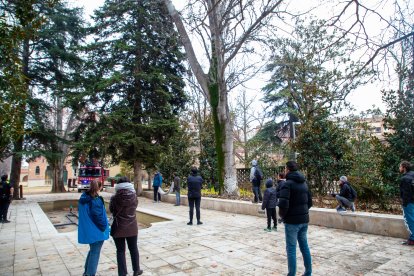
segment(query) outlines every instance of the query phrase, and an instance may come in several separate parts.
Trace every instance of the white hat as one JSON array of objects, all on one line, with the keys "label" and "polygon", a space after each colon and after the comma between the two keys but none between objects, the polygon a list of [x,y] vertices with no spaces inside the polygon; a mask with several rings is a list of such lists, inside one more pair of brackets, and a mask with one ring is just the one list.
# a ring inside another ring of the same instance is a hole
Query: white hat
[{"label": "white hat", "polygon": [[347,182],[347,177],[345,176],[341,176],[339,180],[343,182]]}]

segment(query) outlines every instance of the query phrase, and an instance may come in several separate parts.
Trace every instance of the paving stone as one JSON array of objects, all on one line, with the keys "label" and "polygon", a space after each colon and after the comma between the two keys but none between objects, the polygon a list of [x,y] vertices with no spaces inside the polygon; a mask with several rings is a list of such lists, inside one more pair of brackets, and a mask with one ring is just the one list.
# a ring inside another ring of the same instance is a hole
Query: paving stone
[{"label": "paving stone", "polygon": [[[182,206],[175,208],[165,203],[153,204],[149,199],[139,198],[139,207],[160,214],[167,214],[176,220],[153,224],[150,228],[139,230],[138,242],[141,267],[147,275],[285,275],[287,271],[284,226],[278,224],[278,232],[264,233],[265,218],[240,215],[201,209],[203,225],[190,227],[185,224],[188,218],[188,207]],[[67,233],[58,233],[36,202],[69,199],[77,200],[80,195],[76,193],[64,193],[60,194],[29,195],[25,201],[13,202],[10,208],[12,224],[0,224],[0,275],[82,275],[85,259],[90,246],[78,244],[76,231]],[[310,225],[308,234],[308,238],[313,261],[313,275],[414,275],[414,251],[412,247],[401,246],[398,239],[314,226]],[[102,248],[98,270],[98,275],[117,275],[116,248],[111,237]],[[297,249],[297,264],[298,274],[304,272],[303,261],[298,247]],[[128,249],[126,253],[128,269],[132,268]],[[110,198],[110,194],[103,193],[104,198]]]}]

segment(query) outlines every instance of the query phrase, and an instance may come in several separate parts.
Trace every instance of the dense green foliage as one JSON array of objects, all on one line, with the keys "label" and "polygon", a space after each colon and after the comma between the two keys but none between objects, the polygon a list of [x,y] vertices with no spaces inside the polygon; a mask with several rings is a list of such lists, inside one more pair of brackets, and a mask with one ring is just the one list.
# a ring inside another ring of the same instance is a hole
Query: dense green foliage
[{"label": "dense green foliage", "polygon": [[161,173],[162,173],[166,183],[171,183],[173,179],[173,173],[175,172],[181,179],[185,179],[189,175],[191,166],[193,165],[196,157],[194,153],[190,151],[190,148],[194,146],[194,140],[191,138],[195,135],[189,126],[188,122],[181,121],[180,127],[177,130],[173,135],[170,143],[166,150],[161,155],[160,161],[157,163],[157,167]]},{"label": "dense green foliage", "polygon": [[[28,88],[28,79],[24,71],[23,62],[20,55],[19,48],[25,40],[33,39],[36,35],[36,31],[40,26],[43,20],[37,10],[37,6],[43,1],[33,0],[25,0],[13,1],[1,0],[0,5],[0,110],[0,160],[12,154],[12,144],[17,140],[21,139],[25,133],[24,126],[25,122],[24,117],[26,103],[29,97]],[[54,1],[46,1],[50,3]]]},{"label": "dense green foliage", "polygon": [[345,154],[350,150],[347,141],[347,132],[335,122],[329,120],[325,117],[321,116],[308,121],[297,128],[299,133],[294,145],[294,149],[299,153],[298,162],[306,173],[308,182],[316,193],[321,194],[325,194],[335,188],[335,184],[340,175],[347,175],[351,162],[351,158]]},{"label": "dense green foliage", "polygon": [[387,145],[386,150],[383,155],[382,170],[382,175],[385,182],[398,187],[398,171],[399,163],[403,160],[414,162],[414,91],[412,85],[408,85],[403,91],[383,91],[383,99],[387,105],[387,110],[385,120],[385,126],[390,132],[386,134],[386,139]]},{"label": "dense green foliage", "polygon": [[146,1],[133,2],[129,1],[106,1],[103,7],[97,10],[94,17],[95,24],[91,31],[95,41],[88,47],[89,67],[89,91],[90,109],[95,108],[98,116],[91,126],[84,124],[77,134],[77,152],[95,149],[102,156],[108,155],[112,157],[112,162],[117,163],[122,160],[133,166],[134,162],[138,162],[148,168],[154,168],[163,153],[169,151],[169,146],[179,125],[177,117],[185,102],[186,98],[183,90],[184,84],[183,80],[184,68],[182,64],[183,56],[179,48],[178,37],[164,5],[160,2]]},{"label": "dense green foliage", "polygon": [[[346,39],[332,43],[335,39],[335,33],[328,33],[322,21],[312,21],[309,26],[303,26],[303,22],[298,22],[295,32],[296,39],[277,39],[272,41],[272,59],[267,69],[272,73],[272,77],[264,89],[265,95],[264,101],[269,104],[270,114],[275,121],[280,121],[281,123],[270,122],[267,126],[275,128],[274,132],[284,136],[289,129],[291,139],[291,145],[295,151],[299,153],[298,161],[302,168],[306,172],[308,180],[315,192],[323,194],[332,189],[333,181],[337,180],[339,174],[344,174],[349,171],[350,161],[346,156],[349,147],[347,143],[347,132],[330,119],[332,115],[338,113],[344,105],[344,99],[348,93],[363,82],[364,72],[357,78],[352,78],[353,74],[360,68],[360,64],[353,62],[350,58],[350,48]],[[296,127],[298,133],[295,133],[293,123],[286,131],[285,124],[296,120],[301,124]]]},{"label": "dense green foliage", "polygon": [[208,187],[209,188],[213,187],[217,191],[221,194],[222,190],[219,185],[217,159],[216,142],[215,144],[214,133],[215,133],[212,118],[209,116],[207,116],[204,121],[200,122],[199,136],[201,149],[200,150],[199,158],[200,168],[199,166],[200,173]]}]

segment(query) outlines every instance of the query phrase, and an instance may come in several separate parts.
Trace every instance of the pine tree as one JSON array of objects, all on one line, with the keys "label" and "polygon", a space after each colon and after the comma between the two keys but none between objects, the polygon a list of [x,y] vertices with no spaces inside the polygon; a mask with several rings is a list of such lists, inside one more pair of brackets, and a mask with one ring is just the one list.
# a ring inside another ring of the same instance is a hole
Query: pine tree
[{"label": "pine tree", "polygon": [[95,37],[95,42],[90,45],[91,79],[91,97],[100,108],[100,123],[102,127],[98,142],[100,150],[111,156],[114,162],[121,160],[128,162],[134,169],[135,181],[139,194],[142,190],[139,173],[142,167],[153,168],[158,161],[161,153],[166,150],[171,138],[178,127],[177,115],[184,106],[185,100],[183,76],[184,68],[182,64],[183,56],[173,24],[163,4],[145,0],[141,1],[106,1],[103,7],[97,10],[94,17],[95,23],[93,30]]},{"label": "pine tree", "polygon": [[29,141],[26,155],[41,155],[45,156],[49,164],[53,179],[52,192],[59,192],[64,191],[64,162],[69,153],[70,136],[76,122],[76,118],[83,108],[82,104],[78,102],[78,94],[82,87],[80,83],[83,61],[80,57],[81,44],[86,34],[81,14],[82,10],[78,8],[71,8],[64,2],[59,2],[52,6],[43,3],[39,9],[44,19],[44,23],[37,34],[36,40],[31,43],[30,65],[28,69],[32,89],[36,92],[37,97],[29,102],[29,107],[27,127],[31,129],[30,133],[27,137]]}]

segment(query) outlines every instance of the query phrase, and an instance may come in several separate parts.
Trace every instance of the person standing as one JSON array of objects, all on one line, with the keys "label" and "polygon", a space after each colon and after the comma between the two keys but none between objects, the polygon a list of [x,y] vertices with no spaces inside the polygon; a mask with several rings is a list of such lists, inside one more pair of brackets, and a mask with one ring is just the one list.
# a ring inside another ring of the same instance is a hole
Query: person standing
[{"label": "person standing", "polygon": [[113,238],[116,246],[116,250],[118,269],[118,275],[123,276],[128,274],[125,253],[126,250],[125,243],[127,244],[130,253],[134,276],[143,274],[143,270],[140,269],[139,260],[139,253],[137,244],[138,228],[136,218],[136,210],[138,203],[136,192],[132,183],[130,183],[127,177],[123,176],[118,181],[118,183],[115,187],[115,195],[111,196],[109,208],[114,218],[111,229],[111,235]]},{"label": "person standing", "polygon": [[187,225],[193,225],[193,219],[194,205],[196,209],[197,226],[203,224],[200,220],[200,212],[201,194],[201,190],[203,181],[202,177],[198,175],[198,170],[196,167],[192,167],[191,170],[191,174],[187,179],[188,191],[189,213],[189,219],[190,219]]},{"label": "person standing", "polygon": [[252,189],[254,194],[254,198],[253,203],[258,203],[262,202],[261,185],[261,181],[263,177],[263,175],[261,170],[256,160],[253,160],[252,163],[252,167],[250,173],[250,180],[252,183]]},{"label": "person standing", "polygon": [[312,274],[312,263],[311,256],[307,240],[307,234],[309,219],[309,210],[312,205],[312,197],[304,176],[298,170],[298,164],[294,161],[288,161],[286,164],[286,182],[282,186],[280,192],[280,196],[278,204],[280,217],[282,218],[285,225],[285,231],[286,247],[288,263],[288,276],[296,275],[296,243],[299,242],[299,247],[303,257],[305,269],[305,273],[303,275],[307,276]]},{"label": "person standing", "polygon": [[266,187],[267,189],[265,190],[262,205],[262,211],[266,209],[267,219],[267,226],[264,230],[268,232],[272,231],[271,225],[271,221],[273,218],[273,231],[277,231],[277,222],[276,209],[277,199],[276,194],[276,190],[273,186],[273,182],[271,178],[269,178],[266,182]]},{"label": "person standing", "polygon": [[399,167],[399,171],[402,175],[400,182],[400,194],[402,201],[403,216],[404,218],[405,224],[409,233],[409,238],[401,244],[406,245],[410,245],[410,246],[414,245],[414,172],[411,171],[412,165],[409,161],[402,161]]},{"label": "person standing", "polygon": [[8,180],[8,175],[3,175],[1,176],[0,189],[0,222],[3,223],[9,223],[11,222],[7,219],[8,211],[11,201],[14,190],[14,188],[13,188]]},{"label": "person standing", "polygon": [[176,198],[176,204],[173,206],[180,206],[180,188],[181,190],[180,183],[180,177],[176,174],[178,173],[173,173],[174,179],[173,178],[174,185],[173,192],[175,192]]},{"label": "person standing", "polygon": [[154,196],[154,202],[160,202],[161,200],[161,196],[158,192],[158,190],[162,185],[162,176],[160,172],[158,171],[157,171],[154,176],[153,182]]},{"label": "person standing", "polygon": [[80,198],[78,204],[79,221],[78,222],[78,242],[81,244],[89,244],[90,248],[85,263],[83,275],[94,275],[96,274],[100,256],[100,252],[104,241],[109,238],[109,226],[103,198],[99,194],[100,187],[96,181],[91,181],[89,190],[83,193]]},{"label": "person standing", "polygon": [[286,181],[286,177],[284,172],[280,172],[279,174],[278,172],[277,179],[277,183],[276,192],[277,198],[279,198],[280,192],[281,189]]}]

